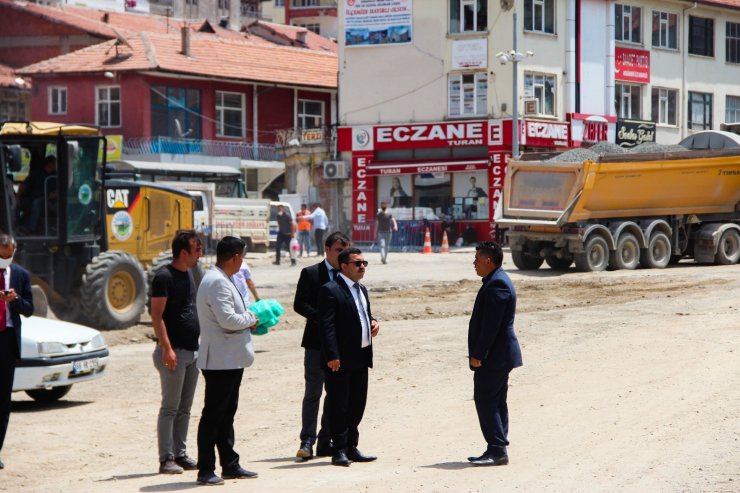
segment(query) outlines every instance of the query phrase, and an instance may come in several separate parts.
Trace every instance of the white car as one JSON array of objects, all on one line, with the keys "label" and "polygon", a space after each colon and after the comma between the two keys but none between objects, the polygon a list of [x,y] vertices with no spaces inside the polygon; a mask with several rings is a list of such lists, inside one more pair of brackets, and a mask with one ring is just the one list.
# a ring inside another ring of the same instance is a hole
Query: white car
[{"label": "white car", "polygon": [[55,401],[66,395],[74,384],[89,381],[102,377],[109,359],[109,352],[103,335],[94,329],[72,323],[33,316],[22,321],[21,340],[21,357],[17,364],[13,384],[13,391],[24,391],[34,400],[46,402]]}]

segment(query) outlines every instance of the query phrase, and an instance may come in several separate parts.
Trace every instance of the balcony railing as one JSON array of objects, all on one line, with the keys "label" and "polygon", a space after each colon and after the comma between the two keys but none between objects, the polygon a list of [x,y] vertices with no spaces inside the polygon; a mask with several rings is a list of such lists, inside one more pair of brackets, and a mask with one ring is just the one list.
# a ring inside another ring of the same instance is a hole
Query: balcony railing
[{"label": "balcony railing", "polygon": [[228,157],[235,157],[248,160],[279,161],[283,160],[283,154],[274,145],[266,144],[253,144],[242,142],[229,142],[208,140],[186,139],[178,139],[167,137],[152,137],[150,138],[130,138],[124,140],[123,151],[127,154],[157,154],[161,153],[178,154],[200,154],[205,156]]}]

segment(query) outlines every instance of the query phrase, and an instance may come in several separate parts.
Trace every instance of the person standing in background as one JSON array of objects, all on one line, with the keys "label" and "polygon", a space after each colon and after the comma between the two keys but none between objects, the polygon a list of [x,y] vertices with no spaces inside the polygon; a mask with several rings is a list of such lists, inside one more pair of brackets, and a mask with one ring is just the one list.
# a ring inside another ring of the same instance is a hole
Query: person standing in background
[{"label": "person standing in background", "polygon": [[307,258],[310,253],[310,239],[311,221],[305,217],[310,214],[308,210],[307,204],[303,204],[301,204],[301,209],[296,215],[299,247],[300,247],[299,257],[302,257],[305,250]]},{"label": "person standing in background", "polygon": [[305,217],[313,222],[317,252],[317,256],[324,256],[324,251],[322,248],[324,235],[329,226],[329,221],[327,215],[318,203],[312,203],[312,210],[311,214]]},{"label": "person standing in background", "polygon": [[[281,255],[281,245],[285,245],[287,251],[290,252],[290,242],[295,234],[295,223],[292,218],[285,210],[284,205],[277,205],[277,215],[278,231],[276,245],[276,260],[272,263],[275,265],[280,265]],[[295,259],[291,258],[291,266],[297,265]]]},{"label": "person standing in background", "polygon": [[161,402],[157,424],[160,474],[179,474],[186,470],[197,470],[197,463],[186,454],[186,445],[191,409],[198,378],[198,370],[196,365],[198,342],[200,332],[196,308],[196,286],[190,269],[196,266],[203,253],[201,242],[195,230],[183,230],[176,232],[171,245],[173,259],[171,263],[158,271],[152,282],[151,319],[157,342],[153,355],[153,362],[160,376],[161,390]]},{"label": "person standing in background", "polygon": [[[2,450],[11,412],[11,398],[16,362],[20,357],[22,321],[21,316],[29,317],[33,315],[34,309],[29,272],[19,266],[12,263],[16,247],[15,238],[6,234],[0,234],[0,451]],[[4,469],[4,464],[0,458],[0,469]]]},{"label": "person standing in background", "polygon": [[254,298],[254,302],[260,301],[260,298],[257,292],[255,283],[252,279],[251,270],[245,259],[243,261],[241,267],[231,278],[247,305],[251,304],[250,291]]},{"label": "person standing in background", "polygon": [[381,205],[381,209],[376,216],[376,235],[379,245],[382,264],[387,264],[387,257],[393,232],[398,230],[397,224],[395,219],[391,214],[387,212],[387,205],[384,201]]}]

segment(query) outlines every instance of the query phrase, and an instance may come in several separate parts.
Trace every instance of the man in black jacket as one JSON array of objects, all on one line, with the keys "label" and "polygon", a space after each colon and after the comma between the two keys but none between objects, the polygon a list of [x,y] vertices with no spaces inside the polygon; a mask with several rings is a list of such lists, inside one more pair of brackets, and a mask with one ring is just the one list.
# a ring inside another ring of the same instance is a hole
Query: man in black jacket
[{"label": "man in black jacket", "polygon": [[514,322],[516,307],[516,293],[510,278],[501,268],[503,253],[501,248],[496,242],[482,242],[476,248],[474,267],[483,284],[477,295],[469,324],[468,342],[469,366],[474,372],[474,400],[482,432],[488,445],[486,450],[481,456],[468,458],[475,466],[508,465],[507,447],[508,443],[508,414],[507,401],[508,377],[511,370],[522,365],[522,357],[520,347],[514,331]]},{"label": "man in black jacket", "polygon": [[[325,240],[325,260],[302,270],[298,283],[294,303],[294,310],[307,319],[301,346],[305,348],[304,363],[305,391],[302,406],[302,428],[300,434],[300,446],[296,456],[307,460],[313,457],[313,445],[317,440],[317,424],[319,407],[324,385],[324,366],[321,360],[319,326],[318,295],[320,286],[334,279],[339,270],[338,256],[350,243],[350,239],[341,232],[333,232]],[[325,400],[321,421],[316,452],[318,456],[331,456],[331,441]]]},{"label": "man in black jacket", "polygon": [[[11,407],[11,398],[16,360],[20,358],[21,338],[21,316],[30,317],[34,310],[29,272],[12,262],[16,247],[14,238],[6,234],[0,234],[0,451],[2,448],[8,425]],[[4,464],[0,458],[0,469],[4,469]]]},{"label": "man in black jacket", "polygon": [[333,446],[332,465],[348,466],[353,462],[369,462],[375,460],[374,456],[363,455],[358,449],[359,433],[358,428],[363,416],[367,399],[368,381],[368,369],[373,367],[372,338],[379,333],[379,324],[372,316],[367,289],[359,281],[363,278],[367,264],[361,251],[356,248],[347,248],[338,257],[341,272],[336,279],[322,286],[319,295],[319,311],[321,319],[321,352],[326,376],[327,404]]}]

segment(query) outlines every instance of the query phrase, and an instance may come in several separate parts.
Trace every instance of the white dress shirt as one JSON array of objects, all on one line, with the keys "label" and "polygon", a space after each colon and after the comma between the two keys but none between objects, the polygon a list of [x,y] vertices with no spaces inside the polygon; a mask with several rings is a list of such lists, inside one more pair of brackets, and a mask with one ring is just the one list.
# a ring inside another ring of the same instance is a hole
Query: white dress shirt
[{"label": "white dress shirt", "polygon": [[371,344],[370,325],[370,321],[367,310],[367,301],[361,290],[354,286],[360,283],[356,283],[342,273],[338,274],[342,277],[349,287],[359,314],[362,328],[362,342],[361,347],[363,348],[367,347]]}]

